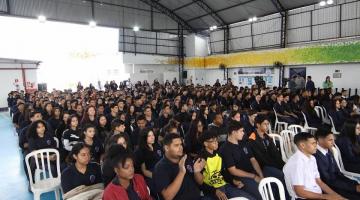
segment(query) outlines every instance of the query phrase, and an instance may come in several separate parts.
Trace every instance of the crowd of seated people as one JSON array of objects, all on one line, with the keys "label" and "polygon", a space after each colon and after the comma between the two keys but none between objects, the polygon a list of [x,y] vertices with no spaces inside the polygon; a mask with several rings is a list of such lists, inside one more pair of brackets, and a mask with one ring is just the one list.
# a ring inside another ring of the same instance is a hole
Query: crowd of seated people
[{"label": "crowd of seated people", "polygon": [[[19,136],[19,145],[24,157],[31,152],[52,147],[60,152],[61,170],[61,186],[65,194],[81,186],[88,186],[103,183],[103,200],[146,200],[150,199],[179,200],[217,199],[222,200],[238,197],[244,197],[248,199],[262,200],[258,188],[260,181],[266,177],[274,177],[280,180],[286,188],[285,193],[286,199],[360,199],[360,187],[357,182],[349,179],[341,173],[331,153],[331,148],[336,143],[340,150],[345,169],[351,172],[360,173],[360,120],[358,106],[360,102],[357,95],[348,98],[345,93],[332,93],[331,89],[310,90],[300,89],[295,91],[284,88],[259,88],[255,85],[250,88],[238,88],[230,82],[222,86],[219,82],[212,86],[179,85],[176,81],[161,84],[156,81],[151,85],[145,81],[130,87],[112,82],[103,91],[90,87],[85,88],[80,85],[76,92],[55,90],[50,93],[40,91],[30,94],[24,94],[14,91],[9,94],[8,102],[14,125]],[[319,129],[314,136],[308,133],[299,133],[293,138],[298,150],[286,163],[282,159],[281,152],[268,133],[275,119],[274,110],[280,121],[302,125],[305,121],[301,112],[306,116],[308,125]],[[336,129],[340,134],[335,136],[330,129],[324,129],[323,119],[314,111],[317,105],[323,106],[332,118]],[[54,161],[56,157],[50,156],[51,169],[56,169]],[[31,171],[35,171],[35,166],[32,162]],[[280,199],[276,191],[275,198]]]}]

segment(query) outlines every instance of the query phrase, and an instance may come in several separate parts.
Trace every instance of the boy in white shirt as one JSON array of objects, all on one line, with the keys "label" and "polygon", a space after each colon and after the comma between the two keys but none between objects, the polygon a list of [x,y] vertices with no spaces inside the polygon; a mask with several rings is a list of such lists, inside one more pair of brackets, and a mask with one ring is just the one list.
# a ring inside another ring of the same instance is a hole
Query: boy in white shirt
[{"label": "boy in white shirt", "polygon": [[322,181],[319,174],[315,157],[311,155],[316,153],[317,147],[317,143],[314,136],[309,133],[298,133],[294,138],[294,143],[298,146],[298,151],[292,156],[290,158],[283,168],[284,175],[287,188],[290,194],[297,199],[314,199],[337,200],[342,200],[346,199],[335,192]]}]

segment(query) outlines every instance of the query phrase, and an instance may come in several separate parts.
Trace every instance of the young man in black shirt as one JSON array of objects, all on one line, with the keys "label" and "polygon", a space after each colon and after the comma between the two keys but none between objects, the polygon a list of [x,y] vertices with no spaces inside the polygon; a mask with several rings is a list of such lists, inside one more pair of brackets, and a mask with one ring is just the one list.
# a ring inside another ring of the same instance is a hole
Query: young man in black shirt
[{"label": "young man in black shirt", "polygon": [[223,118],[222,113],[219,112],[214,116],[213,123],[209,124],[208,127],[209,130],[213,130],[218,134],[219,138],[219,142],[224,142],[226,139],[226,133],[225,129],[223,125]]},{"label": "young man in black shirt", "polygon": [[[267,135],[268,129],[270,123],[265,115],[258,115],[255,120],[256,126],[256,130],[250,134],[249,139],[249,145],[264,174],[265,177],[274,177],[278,179],[285,185],[284,175],[282,169],[285,163],[284,162],[279,151],[273,142],[273,140]],[[289,195],[285,189],[285,192],[287,199],[290,199]],[[281,198],[275,195],[277,199]]]},{"label": "young man in black shirt", "polygon": [[195,162],[194,167],[192,163],[187,164],[187,155],[183,155],[183,149],[182,138],[177,134],[170,133],[165,136],[163,141],[165,153],[165,155],[156,165],[153,174],[153,178],[155,182],[155,187],[161,199],[166,200],[201,200],[200,191],[195,182],[193,178],[192,168],[198,169],[201,162]]},{"label": "young man in black shirt", "polygon": [[261,167],[273,167],[282,170],[283,167],[285,163],[284,162],[281,157],[281,155],[277,148],[270,137],[267,134],[268,129],[269,125],[269,121],[265,115],[259,115],[255,118],[256,130],[249,134],[249,145],[251,148],[257,161],[258,161]]},{"label": "young man in black shirt", "polygon": [[230,183],[234,183],[233,180],[237,180],[241,181],[244,185],[242,189],[257,199],[260,200],[262,199],[260,194],[258,190],[258,185],[260,181],[264,178],[264,176],[259,164],[255,158],[251,150],[245,140],[243,140],[244,132],[243,127],[240,122],[234,121],[230,121],[228,128],[228,136],[227,140],[221,147],[219,152],[223,160],[223,164],[225,169],[224,174],[225,180]]},{"label": "young man in black shirt", "polygon": [[107,122],[107,126],[109,130],[110,129],[112,121],[116,118],[118,117],[118,113],[119,109],[117,104],[115,103],[114,103],[110,105],[111,112],[110,113],[106,115]]},{"label": "young man in black shirt", "polygon": [[136,126],[130,136],[131,144],[133,145],[134,149],[136,149],[138,145],[139,139],[141,135],[140,136],[140,131],[146,128],[146,122],[147,124],[146,117],[143,115],[139,115],[136,119],[137,128]]},{"label": "young man in black shirt", "polygon": [[293,116],[292,116],[286,111],[284,103],[284,99],[283,94],[278,94],[276,98],[276,102],[273,107],[276,112],[279,119],[279,121],[285,122],[291,124],[296,124],[296,121]]}]

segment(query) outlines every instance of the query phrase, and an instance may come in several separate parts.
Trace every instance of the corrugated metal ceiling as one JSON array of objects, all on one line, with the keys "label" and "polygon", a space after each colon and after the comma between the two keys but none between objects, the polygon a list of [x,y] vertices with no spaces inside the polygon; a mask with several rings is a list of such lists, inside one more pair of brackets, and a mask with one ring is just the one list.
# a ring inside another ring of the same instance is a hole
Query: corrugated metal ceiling
[{"label": "corrugated metal ceiling", "polygon": [[[160,4],[178,16],[182,20],[189,24],[194,30],[206,29],[210,26],[214,25],[221,26],[245,20],[253,16],[263,16],[278,12],[273,2],[279,2],[284,9],[288,10],[308,5],[314,4],[319,2],[319,0],[152,0],[152,3]],[[19,16],[36,17],[41,12],[50,18],[62,21],[87,22],[91,16],[91,0],[10,0],[11,6],[11,14]],[[139,0],[94,0],[96,9],[100,10],[100,6],[104,6],[104,12],[101,12],[102,20],[107,20],[102,22],[105,25],[119,25],[126,24],[126,15],[121,18],[122,12],[135,14],[140,12],[142,17],[149,18],[150,14],[151,6]],[[116,8],[113,12],[109,12],[109,17],[106,17],[106,9],[112,6]],[[0,0],[0,10],[4,10],[5,6],[5,0]],[[143,23],[149,23],[150,20],[143,19]],[[155,10],[157,17],[160,13],[160,10]],[[163,29],[169,28],[164,25]],[[225,24],[221,24],[223,20]],[[171,25],[172,29],[175,26]],[[148,28],[150,25],[146,25]]]}]

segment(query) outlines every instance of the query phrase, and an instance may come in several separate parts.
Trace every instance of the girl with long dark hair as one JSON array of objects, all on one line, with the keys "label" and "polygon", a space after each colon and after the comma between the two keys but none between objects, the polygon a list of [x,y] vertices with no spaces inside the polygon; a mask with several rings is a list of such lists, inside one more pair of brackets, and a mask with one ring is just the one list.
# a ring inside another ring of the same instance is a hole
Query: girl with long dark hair
[{"label": "girl with long dark hair", "polygon": [[353,119],[349,119],[344,123],[343,127],[339,136],[336,140],[336,144],[337,144],[341,152],[342,158],[343,163],[346,170],[349,171],[356,173],[360,173],[360,124],[358,120]]},{"label": "girl with long dark hair", "polygon": [[80,142],[74,145],[69,155],[69,159],[68,159],[71,163],[62,173],[61,180],[61,184],[64,194],[72,190],[77,187],[82,185],[89,186],[102,182],[101,170],[100,166],[96,163],[91,163],[90,161],[91,157],[90,152],[90,148],[85,144]]}]

